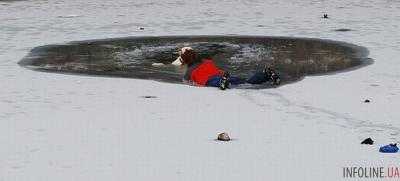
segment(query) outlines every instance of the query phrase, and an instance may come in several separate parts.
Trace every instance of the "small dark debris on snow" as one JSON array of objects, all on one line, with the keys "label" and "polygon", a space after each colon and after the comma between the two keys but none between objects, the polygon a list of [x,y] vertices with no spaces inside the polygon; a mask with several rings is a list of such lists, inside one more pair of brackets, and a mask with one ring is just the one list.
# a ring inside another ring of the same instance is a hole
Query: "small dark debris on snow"
[{"label": "small dark debris on snow", "polygon": [[139,30],[144,30],[144,27],[139,27]]},{"label": "small dark debris on snow", "polygon": [[323,17],[324,19],[328,19],[328,17],[329,19],[328,14],[324,14]]},{"label": "small dark debris on snow", "polygon": [[228,134],[224,132],[219,134],[218,133],[218,137],[217,140],[222,141],[230,141],[231,140]]},{"label": "small dark debris on snow", "polygon": [[365,99],[364,102],[365,103],[369,103],[372,102],[368,99]]},{"label": "small dark debris on snow", "polygon": [[335,31],[340,32],[344,32],[353,31],[351,29],[345,28],[338,28],[340,29],[335,29]]},{"label": "small dark debris on snow", "polygon": [[157,96],[151,96],[147,95],[149,96],[141,96],[141,98],[147,98],[145,99],[153,98],[157,98]]},{"label": "small dark debris on snow", "polygon": [[363,144],[373,145],[374,141],[370,138],[368,138],[364,140],[360,143]]}]

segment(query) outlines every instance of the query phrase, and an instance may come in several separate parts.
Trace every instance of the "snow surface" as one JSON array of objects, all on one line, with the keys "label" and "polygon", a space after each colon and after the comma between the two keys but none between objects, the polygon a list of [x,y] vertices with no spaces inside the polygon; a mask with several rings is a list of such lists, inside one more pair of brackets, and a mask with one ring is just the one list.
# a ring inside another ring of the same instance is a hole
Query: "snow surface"
[{"label": "snow surface", "polygon": [[[342,180],[342,166],[378,167],[398,166],[399,154],[382,154],[377,151],[380,145],[399,141],[400,125],[400,67],[398,56],[400,52],[400,1],[394,0],[338,0],[324,1],[306,0],[302,1],[286,0],[203,0],[199,1],[153,0],[130,1],[126,0],[103,1],[99,0],[32,0],[28,1],[0,1],[0,181],[55,180],[59,181],[148,180]],[[256,90],[236,90],[220,91],[214,88],[202,88],[143,80],[56,74],[32,71],[18,66],[17,62],[25,56],[31,48],[42,45],[89,39],[151,35],[226,35],[230,34],[307,37],[344,41],[367,47],[376,63],[360,69],[332,75],[307,77],[302,81],[274,89]],[[214,141],[218,132],[227,131],[235,141],[221,143]],[[377,143],[372,146],[360,145],[361,140],[371,136]],[[345,27],[354,31],[340,32],[333,30]],[[329,19],[321,19],[324,13],[329,15]],[[362,103],[366,98],[371,99],[371,103]],[[148,95],[157,97],[148,99],[141,97]]]}]

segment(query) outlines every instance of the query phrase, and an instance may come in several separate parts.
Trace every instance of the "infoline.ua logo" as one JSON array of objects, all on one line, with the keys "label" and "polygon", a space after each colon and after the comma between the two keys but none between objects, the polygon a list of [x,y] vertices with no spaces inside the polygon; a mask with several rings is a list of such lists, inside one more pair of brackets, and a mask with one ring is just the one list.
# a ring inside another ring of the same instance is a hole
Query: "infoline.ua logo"
[{"label": "infoline.ua logo", "polygon": [[346,178],[396,178],[396,179],[400,178],[400,168],[398,167],[343,167],[342,171],[343,173],[343,177]]}]

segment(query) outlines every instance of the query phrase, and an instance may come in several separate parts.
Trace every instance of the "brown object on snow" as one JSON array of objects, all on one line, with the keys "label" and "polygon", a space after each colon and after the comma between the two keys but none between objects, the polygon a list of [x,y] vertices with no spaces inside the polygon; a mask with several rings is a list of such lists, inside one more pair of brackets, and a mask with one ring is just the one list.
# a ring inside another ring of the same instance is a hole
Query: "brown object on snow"
[{"label": "brown object on snow", "polygon": [[218,138],[217,139],[221,141],[230,141],[231,140],[228,134],[224,132],[219,134],[218,133]]}]

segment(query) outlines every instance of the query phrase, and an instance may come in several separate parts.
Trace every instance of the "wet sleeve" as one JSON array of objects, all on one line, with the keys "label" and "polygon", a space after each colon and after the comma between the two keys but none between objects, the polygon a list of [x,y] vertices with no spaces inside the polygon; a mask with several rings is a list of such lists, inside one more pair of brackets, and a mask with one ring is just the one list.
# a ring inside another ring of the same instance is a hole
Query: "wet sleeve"
[{"label": "wet sleeve", "polygon": [[187,81],[191,81],[190,80],[191,75],[190,77],[191,73],[191,72],[188,68],[188,70],[186,70],[185,75],[184,73],[183,79]]}]

